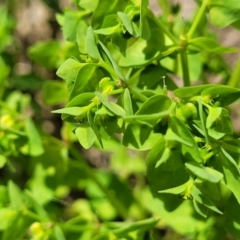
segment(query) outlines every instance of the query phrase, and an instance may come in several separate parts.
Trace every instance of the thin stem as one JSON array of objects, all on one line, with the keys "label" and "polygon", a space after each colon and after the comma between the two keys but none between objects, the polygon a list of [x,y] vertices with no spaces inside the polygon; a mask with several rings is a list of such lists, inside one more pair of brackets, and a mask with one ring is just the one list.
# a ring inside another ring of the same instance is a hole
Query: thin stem
[{"label": "thin stem", "polygon": [[190,40],[192,37],[203,17],[206,9],[209,3],[209,0],[203,0],[202,4],[193,22],[187,35],[188,40]]},{"label": "thin stem", "polygon": [[[102,184],[96,176],[94,170],[89,167],[88,164],[83,161],[80,163],[84,163],[81,165],[77,164],[79,163],[69,162],[76,167],[83,167],[92,180],[94,181],[96,185],[100,188],[111,203],[114,206],[118,213],[124,220],[128,218],[128,211],[121,201],[119,201],[117,197],[112,194],[112,193],[107,187]],[[70,150],[71,154],[77,159],[82,159],[82,157],[75,148],[71,147]]]},{"label": "thin stem", "polygon": [[26,133],[19,131],[9,127],[0,126],[0,130],[3,131],[15,134],[21,136],[26,136]]},{"label": "thin stem", "polygon": [[69,225],[67,226],[63,224],[59,224],[59,225],[64,231],[78,233],[82,233],[84,231],[92,231],[96,230],[96,226],[92,225]]},{"label": "thin stem", "polygon": [[182,69],[183,77],[184,87],[190,86],[190,80],[189,71],[188,60],[186,50],[185,48],[181,50],[180,53],[181,61]]},{"label": "thin stem", "polygon": [[124,92],[124,90],[126,89],[123,88],[119,89],[113,90],[107,93],[108,95],[112,95]]},{"label": "thin stem", "polygon": [[168,36],[169,40],[170,38],[172,42],[176,45],[180,44],[179,43],[178,41],[166,27],[165,29],[165,26],[161,23],[162,22],[158,19],[150,12],[149,16],[150,16],[153,21],[158,25],[156,26],[159,26],[165,35]]},{"label": "thin stem", "polygon": [[230,79],[229,80],[227,85],[230,87],[237,87],[239,83],[240,79],[239,81],[240,77],[240,58],[239,58],[234,70],[232,74]]},{"label": "thin stem", "polygon": [[116,235],[123,235],[129,232],[129,231],[133,231],[137,229],[141,229],[141,228],[146,226],[147,225],[152,225],[154,226],[159,220],[159,218],[155,218],[153,217],[151,218],[142,220],[135,222],[131,224],[129,224],[120,228],[112,230],[112,234],[113,233]]}]

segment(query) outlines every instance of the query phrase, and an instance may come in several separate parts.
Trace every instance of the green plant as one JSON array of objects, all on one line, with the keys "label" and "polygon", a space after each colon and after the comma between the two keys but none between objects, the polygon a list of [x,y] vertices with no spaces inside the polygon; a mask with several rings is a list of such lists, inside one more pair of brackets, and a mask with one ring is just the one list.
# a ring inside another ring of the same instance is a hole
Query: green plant
[{"label": "green plant", "polygon": [[[192,200],[193,206],[197,213],[204,217],[211,216],[213,212],[224,215],[226,230],[234,235],[239,236],[239,229],[232,223],[240,221],[234,213],[234,208],[239,205],[240,201],[239,189],[240,185],[238,164],[240,147],[238,139],[234,137],[232,124],[226,106],[237,100],[240,95],[240,89],[227,86],[214,84],[208,84],[190,87],[190,82],[195,74],[193,67],[194,63],[194,56],[200,55],[202,51],[218,55],[234,51],[234,49],[220,46],[214,38],[202,36],[198,29],[208,25],[205,14],[208,7],[211,23],[217,26],[224,27],[230,24],[237,24],[233,9],[233,1],[224,3],[216,1],[205,0],[200,3],[200,8],[188,29],[184,29],[179,33],[171,31],[165,19],[159,19],[148,9],[148,1],[127,1],[123,2],[115,0],[107,9],[108,1],[90,1],[77,3],[79,10],[74,20],[66,14],[64,18],[63,32],[65,38],[78,44],[79,52],[79,59],[71,58],[66,60],[57,71],[57,75],[66,80],[69,94],[69,100],[66,107],[52,112],[62,114],[62,120],[76,124],[74,131],[81,145],[85,148],[90,148],[96,140],[104,148],[105,141],[111,138],[119,138],[123,145],[131,149],[144,150],[150,150],[147,156],[147,176],[152,194],[166,205],[171,210],[175,209],[183,202],[179,199]],[[184,84],[183,88],[177,88],[173,81],[168,77],[169,70],[169,60],[181,67],[181,74]],[[85,27],[72,28],[81,24],[84,14],[93,16],[90,21],[86,18]],[[173,91],[173,98],[168,97],[167,87]],[[161,78],[166,76],[166,86],[161,82]],[[159,3],[168,5],[164,0]],[[223,18],[217,17],[219,12]]]},{"label": "green plant", "polygon": [[[232,72],[222,54],[235,52],[235,48],[221,46],[209,25],[222,28],[230,25],[239,29],[239,3],[233,0],[224,2],[216,0],[195,1],[200,5],[192,20],[182,19],[179,5],[174,5],[164,0],[158,0],[162,12],[161,17],[156,17],[149,8],[147,0],[74,0],[75,9],[65,9],[62,14],[58,1],[43,1],[57,12],[56,17],[66,41],[55,39],[37,43],[28,49],[28,57],[51,72],[57,69],[57,75],[66,81],[52,80],[42,81],[34,67],[29,75],[19,76],[14,70],[14,60],[19,53],[8,49],[14,42],[11,32],[14,27],[12,18],[8,15],[7,7],[0,8],[3,29],[0,33],[1,58],[0,89],[0,165],[2,176],[0,182],[0,238],[4,240],[28,239],[37,240],[108,240],[120,239],[124,240],[197,239],[222,240],[240,237],[239,218],[239,160],[240,144],[238,136],[234,131],[228,105],[239,100],[240,92],[238,86],[239,62]],[[51,112],[61,114],[63,125],[50,134],[42,129],[45,119],[42,110],[47,105],[58,109]],[[93,161],[89,164],[88,150],[82,154],[82,148],[108,155],[109,161],[106,167]],[[212,84],[208,77],[209,73],[220,76],[220,84]],[[172,78],[181,77],[183,87],[178,87]],[[38,96],[40,87],[42,105],[29,96]],[[8,8],[13,9],[9,0]]]}]

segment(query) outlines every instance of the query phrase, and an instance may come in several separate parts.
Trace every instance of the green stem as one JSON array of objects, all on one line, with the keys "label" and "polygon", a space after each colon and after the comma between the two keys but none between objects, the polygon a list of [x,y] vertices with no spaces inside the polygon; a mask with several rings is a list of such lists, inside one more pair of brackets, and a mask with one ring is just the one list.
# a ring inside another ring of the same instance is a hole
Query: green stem
[{"label": "green stem", "polygon": [[0,130],[11,133],[21,136],[27,136],[26,133],[19,131],[9,127],[0,126]]},{"label": "green stem", "polygon": [[143,102],[144,102],[148,99],[145,95],[141,94],[138,90],[133,87],[129,85],[128,84],[128,88],[130,92],[131,93],[137,98]]},{"label": "green stem", "polygon": [[189,71],[188,60],[186,50],[184,47],[180,52],[181,61],[182,69],[183,77],[184,87],[190,86],[190,80]]},{"label": "green stem", "polygon": [[[81,163],[82,163],[81,165],[75,162],[69,162],[76,167],[80,167],[85,169],[85,170],[89,176],[95,183],[103,192],[108,199],[115,208],[120,216],[124,219],[124,220],[128,218],[128,211],[127,209],[118,199],[107,187],[102,184],[96,176],[95,172],[88,166],[88,164],[82,161]],[[82,157],[75,148],[71,147],[70,150],[71,154],[77,159],[82,159]]]},{"label": "green stem", "polygon": [[168,36],[169,40],[170,38],[172,42],[176,45],[180,44],[179,43],[178,41],[166,27],[165,29],[165,27],[161,22],[159,19],[157,19],[150,11],[149,15],[152,20],[156,23],[159,28],[161,28],[161,29],[166,36]]},{"label": "green stem", "polygon": [[96,226],[90,225],[82,225],[70,226],[60,225],[60,226],[64,231],[77,233],[81,233],[85,231],[92,231],[96,230]]},{"label": "green stem", "polygon": [[230,87],[236,87],[238,86],[240,79],[239,81],[240,77],[240,58],[239,58],[235,68],[232,74],[230,79],[229,80],[227,85]]},{"label": "green stem", "polygon": [[124,226],[120,228],[113,230],[111,231],[116,235],[122,235],[126,234],[131,231],[136,231],[134,230],[140,229],[148,225],[152,225],[152,226],[156,225],[156,223],[160,220],[157,218],[148,218],[150,219],[146,219],[135,222],[126,226]]},{"label": "green stem", "polygon": [[201,97],[198,97],[198,103],[200,118],[202,126],[203,131],[205,136],[206,142],[209,146],[210,141],[209,140],[208,134],[205,123],[205,118],[203,114],[204,114],[203,111],[203,105]]},{"label": "green stem", "polygon": [[189,41],[191,39],[193,35],[196,30],[196,29],[201,21],[203,16],[204,16],[205,11],[209,3],[209,0],[203,0],[202,4],[193,22],[187,35]]},{"label": "green stem", "polygon": [[216,152],[212,151],[203,156],[204,165],[214,154],[215,156]]},{"label": "green stem", "polygon": [[108,95],[112,95],[124,92],[126,90],[123,88],[119,89],[118,89],[111,91],[107,93]]},{"label": "green stem", "polygon": [[97,65],[98,65],[98,66],[103,68],[111,74],[114,79],[118,79],[118,76],[114,69],[109,65],[103,61],[101,59]]}]

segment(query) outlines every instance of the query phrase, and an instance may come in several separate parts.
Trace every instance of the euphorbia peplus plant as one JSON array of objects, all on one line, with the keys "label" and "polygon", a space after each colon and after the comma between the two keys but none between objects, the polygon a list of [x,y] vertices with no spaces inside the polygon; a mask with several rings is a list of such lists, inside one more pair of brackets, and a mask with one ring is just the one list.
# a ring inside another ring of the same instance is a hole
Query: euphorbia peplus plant
[{"label": "euphorbia peplus plant", "polygon": [[[214,212],[218,214],[224,214],[226,230],[236,236],[240,237],[240,229],[234,222],[240,223],[240,217],[234,212],[239,209],[240,199],[240,181],[239,166],[240,140],[234,137],[232,123],[226,106],[237,100],[240,96],[240,90],[226,85],[209,84],[190,86],[192,76],[199,75],[194,64],[200,65],[200,73],[203,63],[199,59],[199,55],[204,51],[205,57],[214,54],[220,59],[221,54],[231,52],[236,49],[221,46],[211,37],[200,36],[199,32],[210,36],[209,32],[204,30],[208,23],[206,16],[208,10],[210,22],[219,27],[223,27],[233,24],[238,27],[239,18],[234,14],[233,7],[240,10],[240,4],[233,1],[204,0],[201,5],[188,31],[184,26],[182,31],[175,30],[167,20],[171,11],[166,1],[159,1],[164,12],[161,18],[156,17],[149,9],[147,0],[114,0],[110,2],[106,0],[90,0],[88,1],[76,1],[79,11],[68,10],[64,15],[58,18],[63,26],[63,33],[66,40],[76,43],[79,50],[79,58],[69,58],[58,68],[57,75],[66,81],[69,94],[69,101],[64,108],[52,112],[61,114],[64,121],[76,124],[74,131],[83,147],[88,149],[95,143],[99,143],[104,149],[104,141],[113,138],[120,139],[126,147],[141,151],[150,150],[147,156],[147,178],[153,195],[163,201],[169,210],[173,210],[185,200],[191,200],[195,209],[201,216],[206,217]],[[184,87],[178,88],[169,76],[170,72],[182,77]],[[229,82],[231,86],[237,86],[236,77]],[[166,86],[160,78],[166,76]],[[196,55],[196,64],[194,59]]]}]

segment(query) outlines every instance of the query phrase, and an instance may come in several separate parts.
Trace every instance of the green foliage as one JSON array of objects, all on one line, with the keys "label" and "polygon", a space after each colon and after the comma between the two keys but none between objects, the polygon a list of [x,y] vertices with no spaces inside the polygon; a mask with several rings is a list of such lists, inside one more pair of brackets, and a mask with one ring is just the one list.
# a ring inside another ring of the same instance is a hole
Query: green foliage
[{"label": "green foliage", "polygon": [[[0,129],[0,167],[4,172],[0,187],[0,238],[4,240],[26,239],[39,240],[91,240],[120,240],[169,239],[158,230],[172,228],[178,236],[185,235],[189,239],[228,239],[226,233],[240,239],[239,219],[240,193],[240,175],[239,164],[240,142],[232,123],[228,106],[239,100],[240,94],[237,80],[228,81],[231,73],[221,54],[235,52],[235,48],[222,46],[210,30],[208,21],[205,17],[208,12],[210,24],[222,28],[230,25],[239,28],[239,1],[198,0],[200,7],[192,20],[182,20],[186,24],[180,28],[178,22],[181,15],[177,7],[164,0],[158,1],[163,11],[162,17],[156,17],[149,8],[147,0],[115,0],[110,2],[106,0],[74,0],[76,8],[62,11],[56,15],[65,41],[54,39],[37,43],[28,49],[28,57],[46,69],[56,71],[56,75],[65,81],[48,80],[43,82],[32,69],[30,75],[20,76],[13,70],[8,56],[12,54],[7,47],[13,43],[10,32],[13,28],[12,20],[8,15],[7,7],[0,7],[0,19],[3,24],[0,30],[0,66],[2,70],[0,74]],[[50,134],[41,126],[48,126],[49,120],[45,121],[44,111],[39,109],[45,104],[53,108],[51,116],[58,118],[61,114],[62,126]],[[87,160],[90,151],[97,151],[104,155],[110,153],[106,169],[97,161],[89,160],[97,167],[92,167]],[[206,77],[208,73],[216,73],[222,76],[220,84],[213,84]],[[183,79],[183,87],[177,87],[173,75]],[[58,3],[45,2],[52,8],[60,12]],[[201,79],[201,86],[193,81]],[[39,101],[38,87],[42,87]]]}]

